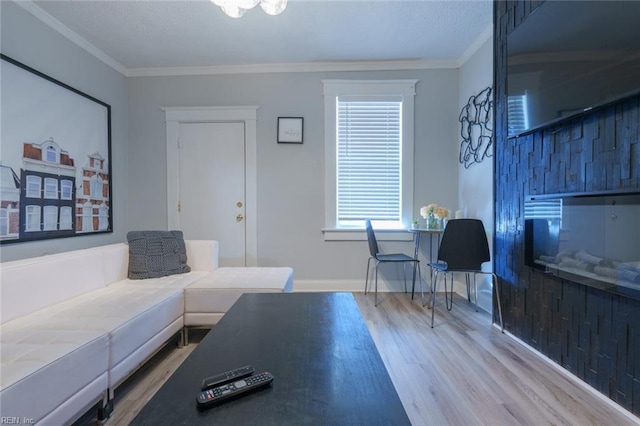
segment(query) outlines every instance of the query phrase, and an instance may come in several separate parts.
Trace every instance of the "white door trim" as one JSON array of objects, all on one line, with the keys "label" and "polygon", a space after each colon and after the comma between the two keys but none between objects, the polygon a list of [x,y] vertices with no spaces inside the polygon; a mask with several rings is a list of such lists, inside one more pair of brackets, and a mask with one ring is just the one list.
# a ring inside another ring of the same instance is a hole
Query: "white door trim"
[{"label": "white door trim", "polygon": [[179,222],[178,212],[179,176],[178,140],[179,134],[179,124],[184,123],[229,122],[243,122],[245,126],[245,182],[246,198],[245,202],[246,232],[246,266],[257,266],[257,114],[258,106],[210,106],[208,107],[168,107],[160,108],[165,112],[166,130],[167,170],[167,207],[168,229],[177,229]]}]

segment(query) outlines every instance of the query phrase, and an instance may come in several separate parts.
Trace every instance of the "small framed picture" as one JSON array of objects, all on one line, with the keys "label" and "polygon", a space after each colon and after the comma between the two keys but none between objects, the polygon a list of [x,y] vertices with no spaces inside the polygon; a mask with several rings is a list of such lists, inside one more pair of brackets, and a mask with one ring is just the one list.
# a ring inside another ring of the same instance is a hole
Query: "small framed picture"
[{"label": "small framed picture", "polygon": [[277,142],[280,143],[296,143],[303,144],[303,117],[278,117],[278,126],[277,135],[278,133]]}]

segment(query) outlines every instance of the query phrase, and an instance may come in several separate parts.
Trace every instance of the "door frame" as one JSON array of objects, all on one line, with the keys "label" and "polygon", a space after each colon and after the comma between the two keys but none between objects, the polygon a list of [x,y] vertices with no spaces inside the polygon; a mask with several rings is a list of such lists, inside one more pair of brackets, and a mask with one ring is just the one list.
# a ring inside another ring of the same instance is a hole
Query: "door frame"
[{"label": "door frame", "polygon": [[257,114],[258,106],[208,106],[206,107],[165,107],[161,108],[165,113],[166,133],[167,169],[167,211],[168,229],[178,229],[179,223],[178,207],[179,197],[179,162],[178,141],[180,124],[187,123],[244,122],[245,138],[245,258],[246,266],[257,266]]}]

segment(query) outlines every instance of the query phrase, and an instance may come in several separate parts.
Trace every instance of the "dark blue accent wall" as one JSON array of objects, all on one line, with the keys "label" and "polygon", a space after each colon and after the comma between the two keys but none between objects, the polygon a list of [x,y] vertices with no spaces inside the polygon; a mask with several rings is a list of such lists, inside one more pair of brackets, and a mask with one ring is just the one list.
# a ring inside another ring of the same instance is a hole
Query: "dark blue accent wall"
[{"label": "dark blue accent wall", "polygon": [[497,0],[494,4],[494,67],[496,148],[495,165],[495,270],[502,282],[501,295],[506,330],[548,357],[630,411],[640,415],[640,301],[546,275],[524,265],[524,232],[523,201],[525,196],[535,194],[586,192],[640,188],[640,97],[618,103],[562,125],[515,139],[507,139],[506,102],[506,43],[509,32],[519,25],[543,1]]}]

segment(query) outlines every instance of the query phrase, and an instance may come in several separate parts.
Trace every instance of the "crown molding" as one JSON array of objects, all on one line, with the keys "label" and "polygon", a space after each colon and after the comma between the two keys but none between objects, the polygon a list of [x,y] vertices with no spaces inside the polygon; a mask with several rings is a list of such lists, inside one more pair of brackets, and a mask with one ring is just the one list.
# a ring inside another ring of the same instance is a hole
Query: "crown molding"
[{"label": "crown molding", "polygon": [[126,76],[127,72],[127,68],[123,65],[108,55],[62,23],[30,0],[21,0],[19,1],[14,1],[14,3],[26,10],[29,13],[56,31],[75,44],[120,73]]},{"label": "crown molding", "polygon": [[463,53],[457,60],[432,60],[416,59],[381,61],[338,61],[236,65],[173,67],[128,68],[101,50],[38,6],[30,0],[13,1],[15,3],[78,46],[123,75],[127,77],[187,76],[241,74],[274,73],[327,72],[383,71],[434,69],[454,69],[459,68],[493,35],[493,24],[489,25]]},{"label": "crown molding", "polygon": [[458,68],[457,61],[433,60],[400,60],[396,61],[360,61],[326,62],[286,63],[213,66],[189,67],[131,68],[127,70],[127,77],[174,76],[207,75],[240,74],[269,73],[322,72],[359,71],[377,71],[423,69]]},{"label": "crown molding", "polygon": [[488,40],[493,36],[493,24],[489,24],[483,31],[474,41],[462,54],[458,59],[456,68],[458,68],[465,64],[484,44]]}]

